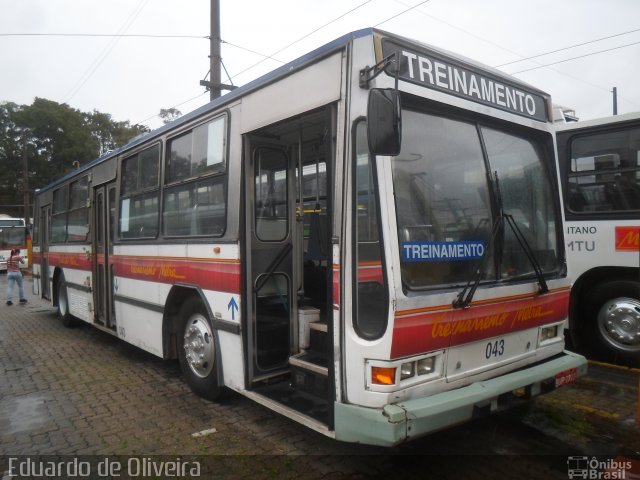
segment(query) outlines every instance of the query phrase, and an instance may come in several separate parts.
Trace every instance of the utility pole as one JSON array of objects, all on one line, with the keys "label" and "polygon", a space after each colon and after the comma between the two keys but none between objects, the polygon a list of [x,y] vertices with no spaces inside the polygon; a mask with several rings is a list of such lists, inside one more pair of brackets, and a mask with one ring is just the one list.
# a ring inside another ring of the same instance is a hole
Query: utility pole
[{"label": "utility pole", "polygon": [[221,62],[222,64],[221,51],[220,6],[220,0],[211,0],[210,23],[210,77],[209,81],[201,80],[199,85],[207,87],[210,92],[210,100],[213,100],[221,96],[222,90],[232,90],[236,87],[229,85],[221,84]]},{"label": "utility pole", "polygon": [[29,225],[29,197],[28,170],[28,163],[27,140],[27,132],[25,131],[23,135],[23,154],[22,158],[23,180],[23,190],[24,210],[25,226]]},{"label": "utility pole", "polygon": [[617,87],[613,87],[612,94],[613,92],[613,115],[617,115]]},{"label": "utility pole", "polygon": [[30,198],[28,174],[28,166],[27,131],[26,129],[23,134],[23,156],[22,160],[23,176],[23,191],[24,207],[25,229],[25,244],[27,251],[28,265],[32,265],[32,244],[30,228],[30,223],[29,204]]},{"label": "utility pole", "polygon": [[221,41],[220,18],[220,5],[219,0],[211,0],[210,37],[210,79],[211,83],[210,88],[210,99],[212,100],[221,96],[221,89],[216,85],[219,85],[221,81],[221,72],[220,65],[222,60],[221,57],[221,49],[220,45]]}]

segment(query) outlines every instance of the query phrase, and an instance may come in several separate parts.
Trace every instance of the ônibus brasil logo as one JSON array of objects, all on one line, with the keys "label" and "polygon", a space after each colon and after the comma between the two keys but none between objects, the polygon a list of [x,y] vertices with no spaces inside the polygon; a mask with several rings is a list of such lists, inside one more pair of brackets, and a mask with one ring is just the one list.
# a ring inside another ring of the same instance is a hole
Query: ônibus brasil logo
[{"label": "\u00f4nibus brasil logo", "polygon": [[632,468],[632,463],[629,461],[622,461],[614,459],[600,460],[596,457],[580,456],[569,456],[567,461],[568,475],[569,479],[602,480],[626,480],[626,472]]}]

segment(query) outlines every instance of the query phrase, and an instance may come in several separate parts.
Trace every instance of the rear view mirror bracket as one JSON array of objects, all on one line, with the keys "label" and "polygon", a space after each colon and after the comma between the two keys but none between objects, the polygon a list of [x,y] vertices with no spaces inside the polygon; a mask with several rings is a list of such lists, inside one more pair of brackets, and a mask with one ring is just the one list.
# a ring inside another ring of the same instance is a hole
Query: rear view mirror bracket
[{"label": "rear view mirror bracket", "polygon": [[398,89],[398,84],[400,67],[399,62],[400,54],[396,51],[372,67],[367,67],[361,70],[359,83],[361,88],[369,88],[370,82],[391,65],[395,63],[395,87],[386,89],[373,88],[369,92],[367,111],[367,124],[368,142],[370,153],[377,155],[396,155],[400,153],[401,145],[401,112],[400,93]]}]

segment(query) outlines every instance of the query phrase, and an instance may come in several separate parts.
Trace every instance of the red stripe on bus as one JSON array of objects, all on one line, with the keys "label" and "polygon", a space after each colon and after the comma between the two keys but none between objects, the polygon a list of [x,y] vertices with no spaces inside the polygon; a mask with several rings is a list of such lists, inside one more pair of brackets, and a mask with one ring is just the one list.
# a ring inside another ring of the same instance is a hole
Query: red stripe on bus
[{"label": "red stripe on bus", "polygon": [[569,302],[569,292],[564,289],[556,292],[524,299],[496,303],[489,305],[473,306],[467,309],[452,309],[431,313],[418,313],[395,318],[391,350],[391,359],[419,354],[452,346],[460,345],[487,338],[493,337],[531,328],[556,321],[561,321],[567,318]]},{"label": "red stripe on bus", "polygon": [[[199,259],[167,257],[152,257],[111,255],[109,260],[113,263],[115,276],[127,278],[168,284],[183,283],[196,284],[204,290],[220,291],[237,294],[241,294],[241,268],[239,260],[229,259]],[[92,257],[87,258],[86,254],[49,252],[44,254],[47,258],[50,266],[92,271]],[[99,263],[104,263],[104,255],[100,254],[98,259]],[[34,256],[34,263],[40,263],[40,253],[36,261]]]},{"label": "red stripe on bus", "polygon": [[237,294],[241,294],[241,268],[239,260],[235,261],[224,261],[200,259],[196,261],[188,258],[175,258],[155,257],[151,258],[122,256],[112,256],[115,276],[169,284],[182,283],[195,284],[205,290],[221,291]]},{"label": "red stripe on bus", "polygon": [[92,270],[92,259],[83,253],[48,252],[44,254],[48,260],[48,264],[53,267],[54,266],[63,267],[81,270],[90,271]]}]

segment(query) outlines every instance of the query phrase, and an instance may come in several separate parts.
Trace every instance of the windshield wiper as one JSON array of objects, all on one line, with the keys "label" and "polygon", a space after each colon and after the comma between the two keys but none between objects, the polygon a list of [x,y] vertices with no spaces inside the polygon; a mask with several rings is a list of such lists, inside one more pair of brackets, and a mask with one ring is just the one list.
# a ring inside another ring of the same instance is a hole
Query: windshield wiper
[{"label": "windshield wiper", "polygon": [[542,269],[534,254],[530,245],[517,225],[512,215],[503,213],[503,216],[507,223],[511,228],[518,242],[528,259],[533,268],[539,283],[539,294],[543,294],[549,291],[547,283],[546,283]]},{"label": "windshield wiper", "polygon": [[452,304],[453,308],[468,308],[471,303],[477,289],[484,273],[489,256],[489,253],[494,244],[497,234],[501,229],[503,222],[503,218],[501,215],[494,224],[491,234],[484,253],[471,279],[469,280],[464,288],[458,295]]},{"label": "windshield wiper", "polygon": [[[503,204],[497,171],[494,172],[495,179],[489,174],[489,181],[495,192],[496,199],[499,212],[498,218],[493,227],[487,247],[473,275],[464,288],[458,295],[452,304],[454,308],[468,308],[472,301],[484,273],[488,259],[490,250],[493,246],[498,232],[502,230],[505,222],[509,226],[533,268],[537,278],[540,287],[538,293],[543,294],[549,291],[542,269],[534,254],[530,245],[517,225],[512,215],[504,212]],[[502,251],[498,257],[502,258]]]}]

